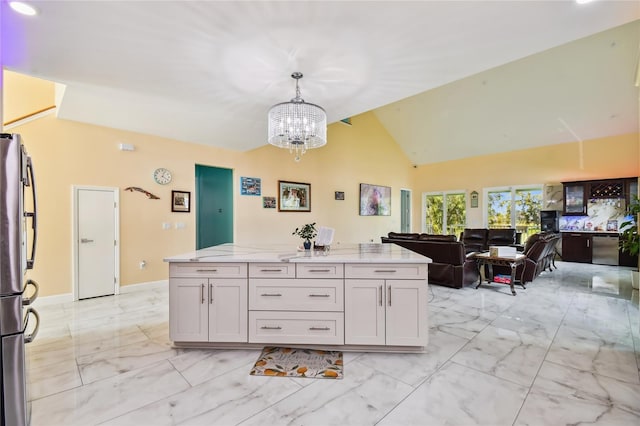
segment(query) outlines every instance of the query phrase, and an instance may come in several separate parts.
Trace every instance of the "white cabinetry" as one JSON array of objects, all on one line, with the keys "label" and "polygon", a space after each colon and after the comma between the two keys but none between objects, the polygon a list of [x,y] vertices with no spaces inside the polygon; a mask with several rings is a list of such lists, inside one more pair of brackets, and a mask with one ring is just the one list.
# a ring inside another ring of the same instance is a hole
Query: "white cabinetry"
[{"label": "white cabinetry", "polygon": [[170,268],[170,340],[181,342],[247,342],[247,264],[226,265],[222,264],[172,264]]},{"label": "white cabinetry", "polygon": [[427,314],[427,263],[418,258],[406,260],[414,254],[395,248],[381,247],[394,252],[398,259],[396,263],[362,261],[377,254],[365,251],[346,259],[336,255],[337,261],[329,261],[323,258],[312,261],[265,262],[261,259],[220,262],[189,262],[191,256],[179,261],[171,261],[169,287],[170,338],[177,347],[235,348],[260,347],[266,344],[288,344],[309,347],[398,352],[422,352],[427,344],[428,335]]},{"label": "white cabinetry", "polygon": [[208,286],[208,279],[204,278],[171,278],[169,292],[170,318],[170,339],[174,341],[188,341],[197,342],[208,341],[208,311],[209,307],[205,298],[206,289]]},{"label": "white cabinetry", "polygon": [[249,271],[249,343],[305,344],[327,344],[344,345],[344,299],[343,264],[282,264],[250,264]]},{"label": "white cabinetry", "polygon": [[[345,273],[345,345],[426,346],[428,337],[427,312],[427,284],[425,279],[416,279],[426,276],[426,264],[422,270],[421,265],[359,265],[355,268],[348,264]],[[393,279],[383,279],[381,278],[393,277]]]}]

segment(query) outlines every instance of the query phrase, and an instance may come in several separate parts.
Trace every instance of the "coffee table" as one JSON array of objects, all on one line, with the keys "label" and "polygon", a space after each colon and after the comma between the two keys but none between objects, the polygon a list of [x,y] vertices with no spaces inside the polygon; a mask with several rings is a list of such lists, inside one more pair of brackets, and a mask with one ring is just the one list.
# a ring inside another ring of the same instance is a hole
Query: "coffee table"
[{"label": "coffee table", "polygon": [[[484,265],[487,265],[489,270],[489,277],[493,279],[493,265],[505,266],[509,266],[511,269],[510,290],[515,297],[516,293],[514,286],[516,277],[516,270],[519,265],[523,264],[527,256],[522,254],[517,254],[513,256],[491,256],[489,252],[485,252],[483,253],[474,253],[470,256],[476,261],[479,274],[479,282],[476,289],[482,284],[482,270]],[[525,285],[520,280],[519,284],[525,289],[526,289]]]}]

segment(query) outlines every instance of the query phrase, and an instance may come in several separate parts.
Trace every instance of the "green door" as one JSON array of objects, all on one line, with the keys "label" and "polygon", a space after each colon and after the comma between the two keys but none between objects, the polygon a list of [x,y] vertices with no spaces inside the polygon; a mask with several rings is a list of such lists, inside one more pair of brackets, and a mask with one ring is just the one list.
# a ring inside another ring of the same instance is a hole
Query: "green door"
[{"label": "green door", "polygon": [[212,167],[200,165],[196,165],[196,250],[224,243],[233,242],[233,178],[231,169]]}]

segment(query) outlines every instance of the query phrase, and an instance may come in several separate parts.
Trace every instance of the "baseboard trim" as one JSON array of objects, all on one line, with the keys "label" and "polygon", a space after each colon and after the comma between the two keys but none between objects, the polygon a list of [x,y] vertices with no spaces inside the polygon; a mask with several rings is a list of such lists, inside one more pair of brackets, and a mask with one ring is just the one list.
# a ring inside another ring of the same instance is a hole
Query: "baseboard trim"
[{"label": "baseboard trim", "polygon": [[168,280],[159,280],[157,281],[153,281],[134,284],[123,286],[120,287],[120,294],[132,293],[133,292],[148,290],[154,288],[164,288],[168,287]]},{"label": "baseboard trim", "polygon": [[44,306],[45,305],[61,304],[64,303],[73,302],[73,293],[66,293],[64,294],[55,295],[47,296],[38,296],[35,302],[38,305]]},{"label": "baseboard trim", "polygon": [[[157,281],[153,281],[134,284],[120,287],[119,294],[124,294],[153,289],[154,288],[166,288],[168,285],[168,280],[159,280]],[[73,302],[73,293],[66,293],[64,294],[45,296],[39,296],[35,303],[42,306],[47,305],[59,304]]]}]

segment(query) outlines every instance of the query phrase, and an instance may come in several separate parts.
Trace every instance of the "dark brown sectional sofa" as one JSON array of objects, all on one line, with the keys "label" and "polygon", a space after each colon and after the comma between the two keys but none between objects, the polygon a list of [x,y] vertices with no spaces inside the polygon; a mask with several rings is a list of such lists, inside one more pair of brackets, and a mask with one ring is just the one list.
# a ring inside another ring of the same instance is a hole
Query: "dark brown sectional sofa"
[{"label": "dark brown sectional sofa", "polygon": [[[479,278],[476,262],[468,258],[470,253],[475,252],[488,251],[490,246],[514,246],[528,257],[523,264],[519,266],[516,272],[516,278],[523,283],[531,282],[545,269],[552,270],[555,248],[560,234],[545,233],[535,234],[529,238],[524,246],[517,245],[517,236],[515,228],[503,229],[470,228],[464,230],[460,237],[461,241],[456,241],[455,235],[441,235],[410,233],[399,233],[391,232],[385,237],[381,237],[382,243],[394,243],[430,258],[434,261],[429,266],[429,283],[458,288],[477,282]],[[510,274],[510,269],[505,267],[493,266],[493,274]]]},{"label": "dark brown sectional sofa", "polygon": [[478,280],[478,274],[476,262],[467,258],[464,244],[457,241],[455,235],[440,235],[400,233],[390,232],[387,237],[381,237],[382,243],[394,243],[432,259],[433,263],[429,264],[428,271],[428,279],[430,284],[436,284],[456,288],[461,288]]},{"label": "dark brown sectional sofa", "polygon": [[519,246],[518,235],[515,228],[498,229],[476,228],[466,228],[462,233],[459,240],[465,244],[466,253],[489,250],[489,246],[515,246],[521,250],[524,248]]}]

